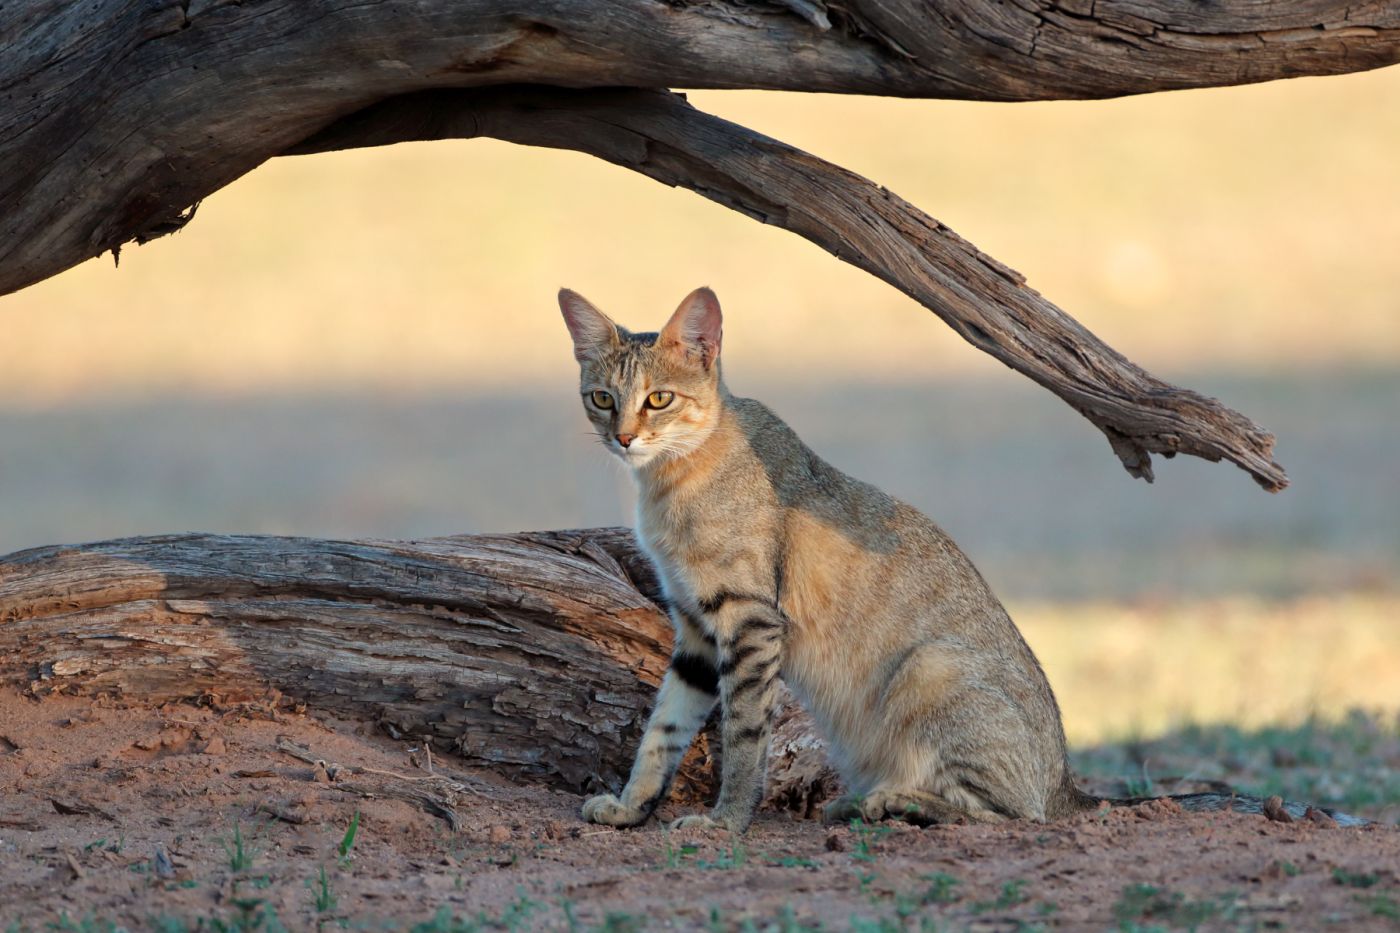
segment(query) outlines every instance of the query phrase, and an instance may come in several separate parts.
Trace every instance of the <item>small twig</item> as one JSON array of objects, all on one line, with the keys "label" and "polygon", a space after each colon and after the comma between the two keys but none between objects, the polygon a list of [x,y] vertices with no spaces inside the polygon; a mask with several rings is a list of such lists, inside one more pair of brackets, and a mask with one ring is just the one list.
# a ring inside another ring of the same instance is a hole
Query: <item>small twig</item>
[{"label": "small twig", "polygon": [[296,825],[303,825],[306,821],[306,815],[265,802],[260,802],[254,812],[264,812],[281,821]]},{"label": "small twig", "polygon": [[386,777],[409,783],[429,782],[459,792],[481,793],[480,791],[461,781],[433,773],[426,775],[411,775],[390,770],[360,766],[343,766],[336,763],[329,763],[313,754],[310,750],[298,745],[283,737],[279,737],[276,744],[277,749],[313,766],[321,765],[333,781],[338,773],[357,775],[373,775]]},{"label": "small twig", "polygon": [[456,788],[464,791],[468,789],[465,784],[439,775],[433,774],[413,776],[392,771],[365,767],[353,767],[346,770],[353,774],[367,774],[380,775],[408,782],[429,782],[440,783],[445,782]]},{"label": "small twig", "polygon": [[161,716],[160,721],[164,724],[175,724],[193,727],[200,727],[208,724],[184,719]]},{"label": "small twig", "polygon": [[449,825],[454,833],[461,830],[461,819],[450,801],[412,788],[401,788],[390,786],[376,787],[350,782],[342,782],[334,785],[335,789],[369,798],[384,797],[400,799],[418,806],[425,811],[443,818]]},{"label": "small twig", "polygon": [[276,749],[292,756],[308,764],[314,765],[320,760],[308,750],[292,742],[284,736],[279,736],[276,742]]},{"label": "small twig", "polygon": [[[453,806],[456,795],[468,793],[475,794],[480,792],[463,783],[435,773],[414,776],[384,769],[328,763],[317,757],[308,749],[294,743],[285,737],[278,737],[276,744],[277,749],[324,772],[335,789],[368,797],[381,796],[401,799],[417,805],[428,812],[444,818],[455,832],[461,829],[461,820]],[[372,786],[342,780],[340,775],[358,775],[385,778],[406,784],[432,787],[438,794],[412,787]],[[275,816],[285,818],[279,812],[268,810]]]},{"label": "small twig", "polygon": [[115,822],[115,817],[110,813],[94,805],[81,801],[64,802],[52,797],[50,802],[56,812],[65,815],[92,815],[99,816],[107,820]]}]

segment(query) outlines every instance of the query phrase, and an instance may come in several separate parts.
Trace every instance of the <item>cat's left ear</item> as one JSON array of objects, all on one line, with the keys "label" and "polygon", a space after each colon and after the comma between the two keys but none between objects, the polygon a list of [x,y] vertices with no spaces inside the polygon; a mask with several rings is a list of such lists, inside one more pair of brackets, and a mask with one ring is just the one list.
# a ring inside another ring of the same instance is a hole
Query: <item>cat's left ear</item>
[{"label": "cat's left ear", "polygon": [[701,287],[689,294],[681,303],[660,333],[659,339],[661,343],[675,345],[697,358],[707,371],[713,366],[720,353],[722,332],[722,316],[718,299],[712,290],[707,287]]}]

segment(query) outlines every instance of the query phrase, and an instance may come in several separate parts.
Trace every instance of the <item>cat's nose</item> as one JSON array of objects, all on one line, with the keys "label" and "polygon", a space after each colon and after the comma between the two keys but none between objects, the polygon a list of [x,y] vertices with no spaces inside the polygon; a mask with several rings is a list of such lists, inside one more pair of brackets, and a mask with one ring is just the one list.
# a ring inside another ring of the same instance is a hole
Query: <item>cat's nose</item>
[{"label": "cat's nose", "polygon": [[634,434],[619,434],[615,435],[618,442],[623,448],[628,448],[637,435]]}]

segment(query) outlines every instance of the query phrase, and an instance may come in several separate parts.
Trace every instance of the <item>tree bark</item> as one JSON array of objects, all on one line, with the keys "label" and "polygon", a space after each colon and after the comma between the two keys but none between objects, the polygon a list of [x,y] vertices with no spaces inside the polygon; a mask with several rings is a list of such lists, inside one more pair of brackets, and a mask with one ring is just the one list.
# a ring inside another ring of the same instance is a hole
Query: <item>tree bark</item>
[{"label": "tree bark", "polygon": [[[421,107],[423,91],[504,85],[759,88],[991,100],[1089,98],[1364,70],[1400,61],[1400,3],[1311,0],[1263,4],[1250,0],[1184,4],[1155,0],[860,0],[830,6],[823,0],[622,0],[608,5],[569,0],[504,5],[486,0],[339,3],[335,0],[91,0],[33,0],[0,9],[0,295],[30,285],[100,253],[182,229],[200,200],[277,154],[310,150],[303,142],[348,116],[379,105]],[[588,145],[575,146],[806,235],[928,304],[970,342],[1056,391],[1103,430],[1131,473],[1150,479],[1149,453],[1185,452],[1239,463],[1269,490],[1287,480],[1270,459],[1271,439],[1235,412],[1150,378],[1026,287],[1018,276],[898,199],[872,197],[868,182],[779,144],[653,98],[630,126],[603,127],[621,112],[592,98],[558,97],[548,104],[556,128],[532,115],[517,127],[496,121],[489,134],[533,144],[568,145],[556,132],[576,104],[575,124],[593,124]],[[728,138],[744,145],[714,176],[705,163]],[[829,194],[840,203],[805,213],[789,196]],[[764,171],[755,170],[753,150],[767,146]],[[337,145],[367,145],[346,136],[341,123]],[[875,231],[860,231],[868,209]]]},{"label": "tree bark", "polygon": [[[137,706],[179,701],[299,708],[373,722],[394,735],[410,736],[511,777],[581,792],[618,788],[626,778],[655,690],[667,666],[672,635],[653,573],[627,529],[596,529],[402,542],[198,535],[137,538],[73,547],[45,547],[0,558],[0,686],[23,689],[38,697],[53,693],[106,697]],[[807,720],[788,710],[776,747],[772,797],[782,806],[809,814],[831,784]],[[699,800],[716,789],[709,736],[702,736],[679,773],[678,799]]]},{"label": "tree bark", "polygon": [[624,529],[431,540],[413,543],[184,535],[25,551],[0,561],[0,678],[40,694],[54,692],[105,695],[137,704],[208,698],[227,703],[286,699],[313,709],[378,722],[397,733],[428,737],[468,758],[518,776],[551,780],[576,789],[614,784],[626,767],[668,656],[669,624],[655,602],[654,580]]},{"label": "tree bark", "polygon": [[620,0],[605,5],[579,0],[503,4],[489,0],[341,3],[336,0],[91,0],[34,0],[0,6],[0,167],[0,295],[40,280],[91,256],[178,226],[186,208],[339,117],[398,95],[430,89],[528,83],[572,87],[761,88],[1000,101],[1100,97],[1364,70],[1400,62],[1400,4],[1314,0],[1262,4],[1252,0],[1186,4],[1157,0],[858,0],[830,6],[822,0]]}]

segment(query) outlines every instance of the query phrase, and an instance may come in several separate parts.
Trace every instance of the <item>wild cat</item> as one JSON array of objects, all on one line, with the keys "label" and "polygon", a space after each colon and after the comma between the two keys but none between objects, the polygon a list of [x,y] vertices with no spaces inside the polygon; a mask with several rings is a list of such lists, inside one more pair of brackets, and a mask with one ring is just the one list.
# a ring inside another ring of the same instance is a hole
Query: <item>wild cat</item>
[{"label": "wild cat", "polygon": [[[607,449],[630,467],[638,488],[637,535],[657,567],[676,633],[674,651],[625,789],[586,800],[581,813],[589,821],[620,827],[641,825],[667,796],[676,768],[718,701],[721,709],[722,786],[712,814],[683,817],[672,825],[747,829],[764,792],[766,759],[779,676],[817,721],[848,792],[825,810],[828,820],[896,818],[916,823],[1059,818],[1101,805],[1073,784],[1058,704],[1037,660],[980,574],[945,533],[917,510],[827,464],[764,404],[730,394],[720,373],[722,315],[715,293],[702,287],[686,297],[659,333],[629,333],[575,292],[562,289],[558,300],[575,348],[584,408]],[[1258,808],[1219,794],[1177,797],[1190,809]]]}]

